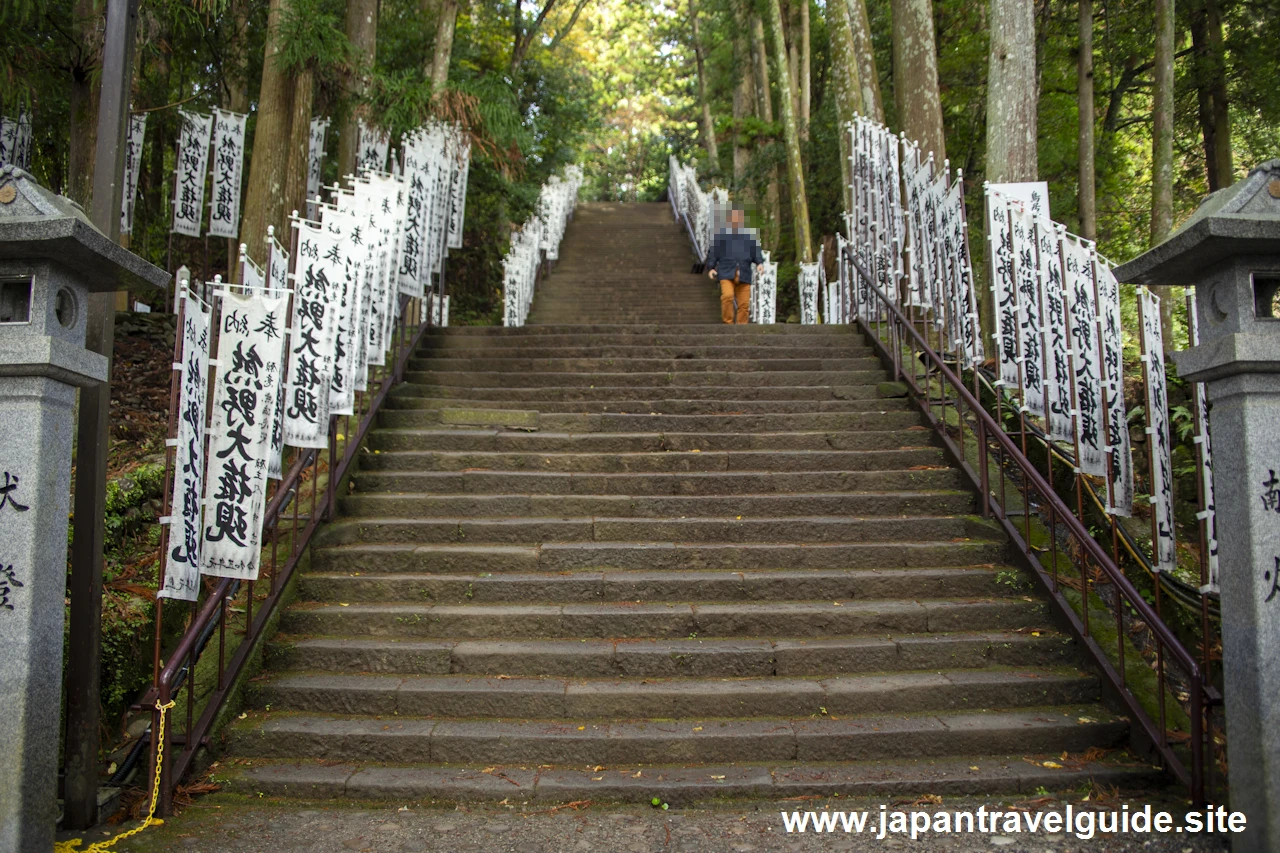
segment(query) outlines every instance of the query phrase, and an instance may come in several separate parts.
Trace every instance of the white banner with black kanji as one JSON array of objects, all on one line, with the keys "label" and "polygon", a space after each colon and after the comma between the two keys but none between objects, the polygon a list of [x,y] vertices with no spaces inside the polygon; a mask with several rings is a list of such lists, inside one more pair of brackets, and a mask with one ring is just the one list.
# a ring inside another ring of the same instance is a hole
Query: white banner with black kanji
[{"label": "white banner with black kanji", "polygon": [[211,116],[179,110],[183,123],[178,145],[172,224],[172,232],[194,237],[201,237],[205,185],[213,121]]},{"label": "white banner with black kanji", "polygon": [[315,199],[319,197],[322,177],[326,130],[330,123],[330,119],[317,117],[310,122],[308,152],[308,165],[306,199],[306,214],[308,219],[316,220],[319,216]]},{"label": "white banner with black kanji", "polygon": [[294,300],[293,323],[289,346],[289,359],[284,418],[284,442],[291,446],[303,448],[327,448],[330,413],[330,389],[334,373],[337,323],[334,301],[345,272],[339,239],[313,223],[295,220],[293,226],[297,232],[297,256],[294,277]]},{"label": "white banner with black kanji", "polygon": [[221,290],[217,368],[208,446],[204,531],[200,562],[202,574],[256,581],[260,568],[262,523],[265,509],[272,410],[276,402],[284,353],[287,296],[271,296],[256,290],[242,295]]},{"label": "white banner with black kanji", "polygon": [[202,501],[204,494],[204,447],[207,399],[207,377],[210,341],[210,317],[199,300],[186,293],[182,299],[183,320],[178,412],[169,529],[168,551],[165,555],[164,582],[157,597],[196,601],[199,590],[199,570],[203,528]]},{"label": "white banner with black kanji", "polygon": [[1070,316],[1071,336],[1071,353],[1076,410],[1075,439],[1078,450],[1078,466],[1085,475],[1106,477],[1105,417],[1097,303],[1095,296],[1092,250],[1064,233],[1059,237],[1064,276],[1064,284]]},{"label": "white banner with black kanji", "polygon": [[140,113],[130,115],[129,130],[126,139],[126,149],[124,161],[125,173],[123,184],[121,219],[121,234],[132,234],[134,211],[142,160],[147,114]]},{"label": "white banner with black kanji", "polygon": [[214,113],[214,127],[212,139],[213,157],[212,199],[210,206],[209,235],[217,237],[234,238],[238,236],[246,123],[247,115],[218,109]]},{"label": "white banner with black kanji", "polygon": [[1138,290],[1139,319],[1142,331],[1143,352],[1141,356],[1145,369],[1147,432],[1149,446],[1151,501],[1154,516],[1153,569],[1157,571],[1172,571],[1177,565],[1175,542],[1174,515],[1172,488],[1173,480],[1167,388],[1160,317],[1160,299],[1144,287]]},{"label": "white banner with black kanji", "polygon": [[1123,337],[1121,321],[1119,285],[1109,266],[1094,254],[1094,276],[1096,280],[1104,388],[1106,396],[1106,414],[1110,443],[1107,449],[1111,470],[1108,511],[1111,515],[1131,516],[1134,494],[1133,469],[1124,392],[1123,357]]}]

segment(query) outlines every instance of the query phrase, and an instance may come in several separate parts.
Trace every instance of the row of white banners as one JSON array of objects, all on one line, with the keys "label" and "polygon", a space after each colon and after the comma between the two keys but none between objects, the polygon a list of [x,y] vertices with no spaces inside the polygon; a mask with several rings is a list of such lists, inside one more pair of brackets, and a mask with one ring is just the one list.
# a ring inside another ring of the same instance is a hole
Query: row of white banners
[{"label": "row of white banners", "polygon": [[558,260],[559,246],[574,208],[583,178],[582,170],[576,166],[568,166],[563,177],[553,176],[542,187],[535,212],[521,228],[512,234],[509,249],[503,260],[503,325],[509,327],[523,326],[531,308],[538,271],[544,256],[548,260]]},{"label": "row of white banners", "polygon": [[[423,298],[423,315],[447,323],[447,306],[431,292],[431,274],[441,272],[448,248],[460,248],[470,153],[469,140],[455,125],[434,124],[403,140],[403,175],[365,169],[349,189],[334,188],[332,204],[317,201],[319,220],[293,219],[293,257],[269,234],[266,263],[261,268],[242,254],[243,286],[233,289],[216,283],[212,308],[188,292],[183,297],[181,376],[169,548],[161,597],[196,600],[201,574],[255,581],[259,573],[268,478],[281,478],[284,447],[328,448],[332,416],[356,413],[356,392],[367,390],[370,367],[386,364],[396,323],[410,298]],[[206,392],[210,368],[214,378],[212,400]],[[216,360],[209,359],[211,339],[216,336]]]}]

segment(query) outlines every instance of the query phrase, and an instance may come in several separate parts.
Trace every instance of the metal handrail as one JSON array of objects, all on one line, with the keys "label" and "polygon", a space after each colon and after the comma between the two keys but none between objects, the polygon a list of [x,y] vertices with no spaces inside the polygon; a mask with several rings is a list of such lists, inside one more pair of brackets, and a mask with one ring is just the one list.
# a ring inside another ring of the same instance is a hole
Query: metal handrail
[{"label": "metal handrail", "polygon": [[[334,416],[329,424],[328,483],[322,495],[318,487],[324,450],[299,450],[266,506],[263,525],[264,559],[263,573],[270,590],[262,601],[256,602],[253,581],[221,579],[193,614],[176,646],[164,662],[157,657],[154,684],[135,707],[167,703],[186,686],[186,733],[171,740],[179,749],[164,750],[158,815],[170,815],[175,789],[189,771],[234,692],[240,676],[268,629],[291,579],[321,523],[332,516],[336,508],[337,491],[393,387],[401,381],[410,359],[431,327],[430,311],[423,322],[419,299],[402,297],[400,317],[393,331],[390,364],[370,367],[381,380],[372,392],[359,393],[355,415]],[[199,717],[194,719],[197,662],[208,652],[205,645],[217,645],[217,680]],[[227,661],[227,610],[241,588],[247,589],[244,636]],[[277,566],[282,524],[292,506],[291,524],[287,532],[289,552],[282,566]],[[311,484],[309,513],[300,516],[299,505],[308,480]],[[152,731],[159,730],[159,711],[153,711]],[[157,754],[153,744],[151,759],[153,768]],[[354,434],[350,432],[352,418],[357,418]],[[212,631],[217,630],[217,643],[212,642]]]},{"label": "metal handrail", "polygon": [[[1207,710],[1221,703],[1221,697],[1205,677],[1199,664],[1026,456],[958,376],[878,284],[851,248],[845,247],[847,260],[879,303],[879,310],[862,312],[857,321],[884,360],[892,364],[895,379],[903,381],[950,456],[980,492],[982,517],[994,517],[1055,605],[1056,610],[1091,657],[1167,769],[1188,787],[1195,803],[1204,804],[1209,763],[1205,761],[1205,745],[1212,742]],[[1124,664],[1125,606],[1132,609],[1131,627],[1136,619],[1144,623],[1155,641],[1159,720],[1153,720],[1126,682]],[[1119,669],[1090,632],[1089,563],[1098,567],[1116,592],[1115,612]],[[1190,767],[1170,744],[1165,703],[1166,663],[1171,662],[1182,672],[1188,687],[1190,706]],[[1081,610],[1079,615],[1061,591],[1058,574],[1057,526],[1061,524],[1083,553],[1080,575]],[[1048,515],[1052,569],[1046,570],[1029,542],[1032,496],[1038,497],[1039,513]],[[1006,510],[1004,468],[1011,465],[1022,480],[1024,530],[1020,531]],[[978,471],[966,461],[964,429],[970,417],[976,440]],[[999,453],[999,498],[992,494],[988,458],[990,451]],[[951,403],[956,409],[960,443],[957,447],[948,429],[946,410]],[[908,342],[920,360],[911,359],[912,371],[904,371],[901,342]],[[931,377],[936,377],[943,411],[940,419],[933,409],[936,404]],[[887,315],[890,339],[888,347],[880,335]],[[914,365],[925,362],[922,388]],[[874,329],[866,318],[874,313]]]}]

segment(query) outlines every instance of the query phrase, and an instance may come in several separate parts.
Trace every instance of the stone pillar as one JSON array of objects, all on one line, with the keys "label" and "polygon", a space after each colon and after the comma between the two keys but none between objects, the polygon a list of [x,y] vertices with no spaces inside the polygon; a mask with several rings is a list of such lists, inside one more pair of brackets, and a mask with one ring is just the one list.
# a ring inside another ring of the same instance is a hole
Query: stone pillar
[{"label": "stone pillar", "polygon": [[5,166],[0,169],[0,742],[6,745],[0,768],[0,850],[22,853],[48,853],[53,847],[57,810],[56,790],[67,566],[67,538],[75,391],[107,380],[107,359],[84,349],[89,292],[115,290],[122,284],[161,283],[168,276],[108,241],[69,200],[47,193],[20,170]]},{"label": "stone pillar", "polygon": [[1234,853],[1272,853],[1280,849],[1280,159],[1256,167],[1246,180],[1212,195],[1189,221],[1164,243],[1117,270],[1118,278],[1143,284],[1194,284],[1201,345],[1174,355],[1181,377],[1206,384],[1214,461],[1223,641],[1223,670],[1231,808],[1247,815],[1246,831],[1232,839]]}]

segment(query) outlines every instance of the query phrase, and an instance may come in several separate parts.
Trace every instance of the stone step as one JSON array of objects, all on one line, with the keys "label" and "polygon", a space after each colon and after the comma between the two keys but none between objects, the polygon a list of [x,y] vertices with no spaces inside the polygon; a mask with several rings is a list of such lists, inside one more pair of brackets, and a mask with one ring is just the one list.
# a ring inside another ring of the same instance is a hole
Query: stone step
[{"label": "stone step", "polygon": [[[735,361],[750,370],[750,362],[758,358],[780,361],[795,359],[809,360],[873,358],[876,353],[869,347],[855,345],[851,342],[834,347],[805,344],[768,346],[746,345],[730,340],[721,345],[698,342],[682,346],[664,344],[647,346],[599,344],[592,346],[570,345],[544,345],[539,341],[529,341],[521,346],[457,346],[450,340],[438,339],[423,344],[414,354],[413,360],[440,359],[461,361],[473,356],[491,359],[574,359],[609,360],[626,365],[638,360],[673,361],[698,360]],[[475,344],[477,340],[467,339],[466,343]]]},{"label": "stone step", "polygon": [[689,472],[600,474],[594,473],[482,471],[421,471],[399,470],[389,467],[373,471],[372,466],[382,464],[382,452],[374,460],[364,457],[364,469],[356,472],[354,479],[356,490],[362,493],[388,492],[470,494],[681,495],[788,494],[815,491],[827,492],[895,491],[909,489],[950,490],[965,488],[960,473],[952,468],[928,467],[918,470],[767,472]]},{"label": "stone step", "polygon": [[[557,333],[546,331],[557,327],[541,326],[507,330],[508,336],[449,334],[443,331],[425,333],[417,355],[473,353],[488,356],[512,354],[533,357],[546,353],[568,357],[584,352],[588,355],[656,357],[661,353],[672,352],[672,357],[705,354],[709,355],[783,358],[794,352],[803,352],[808,357],[861,357],[874,353],[860,335],[847,333],[839,336],[822,334],[804,335],[776,334],[765,330],[776,328],[842,329],[836,326],[726,326],[722,324],[697,328],[659,329],[653,326],[648,334],[617,334],[592,332],[585,326],[560,326]],[[469,327],[449,327],[450,333]],[[721,330],[718,335],[707,330]],[[617,328],[645,328],[626,326]]]},{"label": "stone step", "polygon": [[[841,399],[835,390],[823,388],[814,395],[820,399],[767,400],[701,399],[694,393],[685,399],[678,389],[667,389],[663,395],[652,399],[625,399],[626,394],[604,393],[601,400],[569,399],[557,398],[556,389],[549,389],[541,399],[471,399],[461,396],[440,397],[423,394],[401,394],[379,413],[379,424],[391,428],[400,426],[440,422],[440,410],[457,408],[510,410],[514,407],[533,409],[546,414],[582,414],[597,413],[699,415],[757,414],[764,416],[790,414],[862,414],[862,426],[884,421],[883,430],[919,425],[921,419],[904,400],[880,399]],[[429,394],[435,388],[424,388]]]},{"label": "stone step", "polygon": [[312,566],[321,571],[432,572],[551,572],[616,569],[671,570],[838,569],[984,565],[1004,562],[1007,545],[998,541],[970,540],[942,542],[889,542],[818,544],[568,542],[546,542],[534,545],[487,545],[483,544],[421,545],[407,543],[330,545],[313,549]]},{"label": "stone step", "polygon": [[1074,666],[1081,662],[1077,644],[1069,637],[1046,628],[1033,632],[969,631],[925,634],[761,639],[743,638],[452,640],[419,640],[400,638],[311,637],[280,635],[268,646],[268,663],[273,669],[363,673],[510,675],[585,677],[670,678],[684,676],[707,678],[759,676],[804,677],[911,671]]},{"label": "stone step", "polygon": [[797,472],[840,471],[856,472],[898,470],[926,467],[942,467],[945,463],[942,450],[931,447],[902,447],[888,450],[767,450],[609,453],[444,451],[391,451],[362,454],[361,465],[364,470],[439,471],[462,471],[473,469],[509,472],[518,471],[604,473],[633,473],[755,471]]},{"label": "stone step", "polygon": [[999,540],[998,529],[967,516],[866,517],[856,518],[840,516],[639,518],[621,517],[474,518],[465,516],[430,518],[365,518],[336,520],[317,534],[317,544],[330,545],[365,543],[438,544],[531,544],[588,542],[641,543],[836,543],[956,542],[974,539]]},{"label": "stone step", "polygon": [[380,494],[359,494],[339,499],[341,514],[355,519],[467,517],[474,518],[543,518],[596,516],[623,518],[707,517],[711,516],[734,517],[888,516],[968,514],[975,510],[975,499],[970,492],[915,491],[895,493],[868,493],[702,496],[554,495]]},{"label": "stone step", "polygon": [[684,761],[702,764],[745,761],[858,761],[981,754],[996,745],[1016,743],[1021,753],[1081,752],[1093,747],[1112,748],[1120,745],[1127,735],[1127,724],[1098,705],[1075,705],[985,713],[954,713],[827,718],[726,720],[720,719],[622,722],[417,719],[400,717],[377,719],[295,714],[252,715],[227,727],[228,747],[245,757],[447,764],[451,763],[610,764]]},{"label": "stone step", "polygon": [[881,370],[847,371],[776,371],[636,372],[567,373],[563,372],[524,372],[513,374],[501,371],[421,371],[407,370],[403,379],[410,385],[476,387],[572,387],[576,386],[623,387],[640,386],[678,388],[691,386],[738,387],[778,386],[799,387],[807,386],[836,387],[879,384],[885,377]]},{"label": "stone step", "polygon": [[783,677],[631,679],[568,679],[553,677],[494,677],[463,675],[361,675],[280,672],[251,685],[250,703],[255,707],[285,712],[423,717],[612,720],[698,718],[791,718],[914,713],[925,711],[978,711],[994,707],[1008,708],[1086,704],[1099,701],[1099,679],[1073,669],[963,670],[807,678]]},{"label": "stone step", "polygon": [[312,571],[300,576],[300,597],[311,602],[383,602],[412,601],[438,604],[491,603],[635,601],[691,601],[846,600],[995,597],[1012,594],[1012,587],[1000,583],[996,567],[949,567],[941,568],[774,571],[653,571],[534,573],[393,573]]},{"label": "stone step", "polygon": [[684,329],[672,334],[659,324],[626,324],[593,322],[578,324],[552,324],[511,329],[497,326],[455,326],[425,333],[426,340],[437,338],[470,338],[545,341],[558,337],[598,336],[613,345],[654,341],[663,343],[665,338],[680,338],[694,342],[708,335],[721,336],[737,335],[743,341],[749,341],[754,345],[756,339],[789,339],[794,346],[796,340],[803,340],[806,346],[817,340],[847,341],[856,346],[865,346],[866,342],[855,327],[843,325],[818,325],[780,324],[733,327],[718,323],[709,323],[697,330]]},{"label": "stone step", "polygon": [[539,404],[548,400],[577,401],[662,400],[673,397],[682,400],[783,401],[853,400],[888,403],[897,401],[880,399],[880,385],[816,386],[763,386],[754,388],[702,386],[681,387],[675,394],[670,387],[630,386],[584,386],[525,388],[446,386],[415,386],[403,385],[387,399],[390,407],[410,407],[419,398],[460,401],[470,404],[476,401],[489,400],[512,406]]},{"label": "stone step", "polygon": [[920,417],[912,412],[810,412],[789,414],[753,413],[736,410],[729,412],[685,414],[681,413],[661,413],[655,410],[632,413],[544,413],[539,419],[539,429],[550,431],[589,432],[675,432],[742,433],[807,431],[907,429],[920,426]]},{"label": "stone step", "polygon": [[[228,791],[249,796],[287,797],[311,800],[411,802],[457,802],[513,800],[549,804],[590,801],[649,803],[654,796],[674,807],[727,798],[776,801],[796,799],[917,797],[922,791],[948,797],[985,796],[1033,797],[1043,790],[1066,791],[1094,785],[1125,790],[1150,790],[1167,784],[1160,770],[1130,757],[1084,762],[1052,768],[1027,761],[1027,754],[974,754],[958,757],[835,763],[820,759],[799,764],[739,763],[724,765],[705,764],[613,765],[596,769],[476,764],[451,766],[245,759],[221,767],[214,778]],[[866,831],[876,833],[879,818],[873,811]],[[1058,758],[1051,749],[1040,759]]]},{"label": "stone step", "polygon": [[803,602],[644,603],[540,604],[512,605],[489,604],[439,605],[408,603],[305,603],[285,611],[279,628],[289,633],[414,638],[488,639],[501,638],[593,638],[766,637],[773,635],[806,638],[822,638],[834,635],[972,630],[977,631],[1038,629],[1047,625],[1047,612],[1043,603],[1017,598]]},{"label": "stone step", "polygon": [[434,356],[412,358],[409,363],[409,371],[450,372],[503,372],[617,374],[621,371],[627,373],[685,373],[718,372],[723,373],[874,372],[878,381],[883,375],[878,360],[870,357],[780,358],[733,359],[729,358],[635,358],[555,357],[537,358],[520,355],[505,357],[472,357],[464,356],[444,357]]},{"label": "stone step", "polygon": [[728,433],[579,433],[494,429],[381,429],[371,432],[368,447],[382,451],[416,449],[463,452],[607,453],[780,450],[802,451],[849,450],[887,450],[931,444],[932,433],[922,426],[905,430],[734,434]]}]

